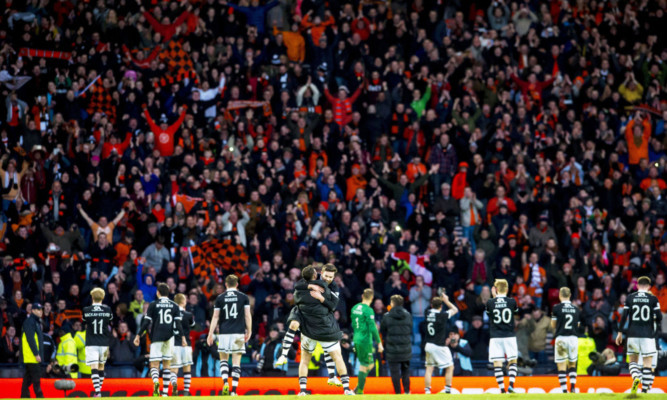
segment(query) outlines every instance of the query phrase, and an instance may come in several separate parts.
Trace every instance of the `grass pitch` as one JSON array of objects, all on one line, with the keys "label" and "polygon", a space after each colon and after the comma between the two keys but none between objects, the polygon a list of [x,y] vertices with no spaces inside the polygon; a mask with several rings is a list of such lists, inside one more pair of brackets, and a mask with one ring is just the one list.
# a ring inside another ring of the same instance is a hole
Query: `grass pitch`
[{"label": "grass pitch", "polygon": [[[518,400],[540,400],[544,399],[555,400],[591,400],[595,399],[602,400],[624,400],[628,399],[649,400],[664,400],[667,398],[665,394],[640,394],[635,395],[627,394],[606,393],[590,394],[578,394],[504,394],[506,395],[495,394],[461,395],[457,394],[452,395],[454,400],[498,400],[508,398]],[[448,397],[448,395],[442,394],[436,394],[426,395],[422,394],[406,395],[388,395],[381,394],[377,395],[359,395],[355,398],[378,400],[425,400],[442,399]],[[317,400],[343,400],[350,399],[350,396],[338,395],[314,395],[305,396],[306,399]],[[278,399],[295,400],[302,398],[295,395],[285,395],[281,396],[247,396],[254,400],[274,400]],[[214,397],[208,396],[176,397],[181,400],[220,400],[222,396]],[[115,400],[127,400],[127,397],[112,397],[104,399]],[[61,398],[53,400],[70,400],[73,398]]]}]

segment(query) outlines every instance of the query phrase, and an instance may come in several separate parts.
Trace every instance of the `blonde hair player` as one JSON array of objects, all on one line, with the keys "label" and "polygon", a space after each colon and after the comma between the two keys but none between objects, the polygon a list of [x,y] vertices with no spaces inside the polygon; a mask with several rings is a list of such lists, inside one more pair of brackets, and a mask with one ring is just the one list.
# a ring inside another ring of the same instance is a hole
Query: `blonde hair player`
[{"label": "blonde hair player", "polygon": [[91,378],[95,392],[93,397],[101,397],[101,390],[104,379],[104,369],[106,360],[108,356],[111,336],[109,326],[112,320],[113,316],[112,310],[109,306],[102,304],[105,296],[105,291],[100,288],[94,288],[90,293],[92,300],[92,305],[85,307],[82,312],[83,323],[85,324],[86,337],[85,350],[85,362],[91,369]]},{"label": "blonde hair player", "polygon": [[[494,374],[501,393],[509,392],[514,394],[514,385],[517,374],[517,366],[518,350],[515,332],[515,327],[514,314],[518,312],[517,304],[515,300],[507,297],[508,287],[508,282],[503,279],[497,279],[494,283],[492,290],[492,298],[487,301],[486,307],[486,311],[489,317],[490,331],[489,356],[489,361],[493,363],[494,367]],[[507,360],[508,366],[509,386],[505,389],[504,384],[503,363]]]},{"label": "blonde hair player", "polygon": [[578,337],[577,332],[580,321],[580,309],[570,302],[571,294],[571,290],[567,287],[561,287],[559,293],[560,303],[554,306],[551,324],[556,336],[554,349],[555,353],[554,359],[557,365],[559,381],[563,393],[567,393],[567,379],[569,374],[570,384],[570,392],[574,394],[576,383],[577,374],[578,346]]},{"label": "blonde hair player", "polygon": [[[190,396],[191,370],[193,364],[192,345],[190,335],[190,330],[195,324],[193,313],[188,312],[185,308],[187,300],[185,294],[177,293],[174,298],[174,302],[178,305],[181,312],[183,330],[175,339],[175,344],[173,356],[173,360],[171,366],[171,375],[172,395],[176,395],[178,387],[177,378],[179,369],[183,369],[183,382],[184,380],[183,396]],[[182,346],[183,342],[188,345]]]}]

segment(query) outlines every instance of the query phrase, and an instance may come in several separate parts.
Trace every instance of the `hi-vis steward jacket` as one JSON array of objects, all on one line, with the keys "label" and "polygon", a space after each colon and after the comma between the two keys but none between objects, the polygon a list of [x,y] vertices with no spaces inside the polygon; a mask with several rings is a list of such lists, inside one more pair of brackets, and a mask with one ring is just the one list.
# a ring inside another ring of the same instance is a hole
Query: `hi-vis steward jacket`
[{"label": "hi-vis steward jacket", "polygon": [[[64,367],[70,365],[77,364],[77,350],[75,341],[71,334],[68,333],[60,337],[60,343],[57,350],[56,359],[59,365]],[[77,378],[78,374],[75,372],[70,373],[72,378]]]},{"label": "hi-vis steward jacket", "polygon": [[40,322],[38,318],[31,314],[24,322],[22,328],[22,342],[21,351],[22,355],[21,359],[24,364],[37,364],[36,356],[40,356],[43,360],[43,334]]},{"label": "hi-vis steward jacket", "polygon": [[74,339],[77,351],[77,361],[79,368],[79,374],[91,374],[91,370],[90,366],[86,365],[86,354],[85,350],[86,342],[86,332],[84,331],[75,332]]}]

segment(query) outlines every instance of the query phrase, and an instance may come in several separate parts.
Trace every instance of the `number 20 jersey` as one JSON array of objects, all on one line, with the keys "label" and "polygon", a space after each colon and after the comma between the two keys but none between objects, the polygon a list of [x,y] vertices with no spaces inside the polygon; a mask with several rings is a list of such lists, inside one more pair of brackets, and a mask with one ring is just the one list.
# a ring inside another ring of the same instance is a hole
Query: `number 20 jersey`
[{"label": "number 20 jersey", "polygon": [[654,295],[648,292],[638,291],[627,296],[624,308],[624,312],[628,320],[628,326],[626,332],[628,337],[635,338],[654,338],[656,334],[656,321],[661,320],[660,307],[658,300]]},{"label": "number 20 jersey", "polygon": [[490,338],[500,338],[515,337],[515,329],[514,314],[519,311],[515,299],[502,296],[498,296],[488,300],[486,306],[486,310],[489,317],[490,331]]},{"label": "number 20 jersey", "polygon": [[556,305],[555,304],[552,314],[552,318],[556,320],[556,337],[565,336],[577,336],[577,331],[580,319],[580,309],[574,305],[569,301],[565,301]]},{"label": "number 20 jersey", "polygon": [[244,334],[246,329],[245,320],[245,307],[249,305],[249,300],[247,295],[235,289],[228,289],[216,298],[214,305],[214,310],[218,310],[219,314],[219,334]]}]

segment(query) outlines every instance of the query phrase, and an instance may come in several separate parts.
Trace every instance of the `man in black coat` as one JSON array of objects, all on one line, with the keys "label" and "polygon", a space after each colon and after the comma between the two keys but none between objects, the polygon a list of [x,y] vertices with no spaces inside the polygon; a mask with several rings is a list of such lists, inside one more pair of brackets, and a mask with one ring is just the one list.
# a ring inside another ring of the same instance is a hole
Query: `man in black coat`
[{"label": "man in black coat", "polygon": [[412,356],[412,315],[403,307],[404,299],[401,295],[395,295],[391,297],[391,309],[382,319],[380,332],[385,342],[385,357],[390,369],[392,382],[396,394],[401,394],[401,380],[403,384],[403,393],[410,393],[410,360]]},{"label": "man in black coat", "polygon": [[38,303],[34,303],[30,314],[23,323],[22,328],[22,359],[25,369],[22,385],[21,394],[21,398],[31,398],[29,389],[32,385],[36,398],[44,398],[41,388],[41,364],[43,357],[44,340],[40,321],[43,314],[42,305]]}]

